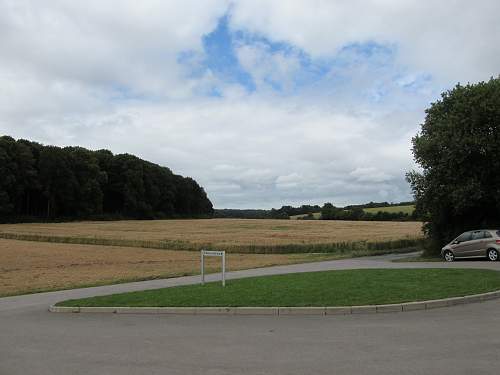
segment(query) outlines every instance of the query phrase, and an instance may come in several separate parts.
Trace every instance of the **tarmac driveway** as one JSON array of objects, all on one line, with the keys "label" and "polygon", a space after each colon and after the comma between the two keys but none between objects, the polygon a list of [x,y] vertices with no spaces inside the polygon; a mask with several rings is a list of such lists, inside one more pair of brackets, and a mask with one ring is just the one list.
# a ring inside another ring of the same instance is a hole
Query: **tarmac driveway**
[{"label": "tarmac driveway", "polygon": [[[31,374],[41,375],[101,374],[498,374],[500,366],[500,300],[438,309],[401,313],[336,316],[282,316],[278,317],[129,315],[105,314],[54,314],[47,311],[48,305],[63,299],[192,283],[200,281],[198,277],[179,278],[4,298],[0,299],[0,375]],[[432,267],[489,268],[500,270],[500,262],[410,263],[394,263],[389,261],[399,256],[391,255],[240,271],[228,274],[228,279],[248,276],[335,269],[364,268],[409,268]]]}]

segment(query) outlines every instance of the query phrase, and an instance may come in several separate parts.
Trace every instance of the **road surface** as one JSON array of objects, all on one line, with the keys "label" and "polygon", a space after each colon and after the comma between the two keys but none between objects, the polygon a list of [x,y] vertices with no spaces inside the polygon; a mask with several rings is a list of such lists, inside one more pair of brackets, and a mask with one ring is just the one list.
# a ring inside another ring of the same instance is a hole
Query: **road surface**
[{"label": "road surface", "polygon": [[[400,313],[336,316],[190,316],[91,314],[57,314],[46,311],[49,305],[60,300],[94,295],[188,284],[200,281],[198,277],[184,277],[173,279],[142,282],[4,298],[0,299],[0,375],[139,374],[232,374],[455,374],[498,374],[500,366],[500,300],[431,310]],[[405,268],[428,267],[491,268],[500,270],[500,262],[410,263],[394,263],[390,261],[398,255],[390,255],[232,272],[227,275],[228,279],[250,276],[335,269],[370,268]]]}]

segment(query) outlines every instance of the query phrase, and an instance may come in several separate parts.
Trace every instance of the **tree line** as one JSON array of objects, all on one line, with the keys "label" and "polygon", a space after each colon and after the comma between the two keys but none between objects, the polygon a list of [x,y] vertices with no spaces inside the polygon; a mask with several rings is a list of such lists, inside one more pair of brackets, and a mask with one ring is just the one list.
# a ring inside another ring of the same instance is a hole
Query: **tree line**
[{"label": "tree line", "polygon": [[318,205],[304,205],[297,207],[287,205],[277,209],[273,208],[269,210],[263,209],[214,209],[214,218],[231,218],[254,219],[289,219],[290,216],[306,214],[313,212],[319,212],[322,208]]},{"label": "tree line", "polygon": [[313,213],[321,212],[321,220],[355,220],[378,221],[401,221],[420,220],[415,212],[411,214],[403,212],[390,212],[380,211],[375,213],[365,212],[363,208],[379,208],[414,204],[414,202],[388,203],[387,202],[370,202],[365,204],[345,206],[346,207],[335,207],[330,203],[326,203],[322,206],[316,205],[304,205],[297,207],[287,205],[277,209],[273,208],[269,210],[261,209],[216,209],[214,212],[214,217],[219,218],[267,219],[290,219],[291,216],[300,215],[305,215],[298,219],[307,220],[311,220],[315,219]]},{"label": "tree line", "polygon": [[22,139],[16,140],[8,136],[1,136],[0,141],[0,220],[4,222],[15,221],[72,219],[111,219],[126,218],[145,219],[183,217],[212,217],[213,207],[204,190],[194,179],[175,174],[169,169],[128,154],[114,154],[107,150],[92,151],[81,147],[64,147],[48,146]]},{"label": "tree line", "polygon": [[425,230],[431,241],[428,252],[438,254],[442,246],[463,232],[476,229],[496,229],[500,227],[500,77],[475,84],[457,85],[452,89],[443,93],[440,100],[433,103],[426,111],[426,116],[420,132],[413,139],[413,153],[416,161],[421,167],[421,171],[413,171],[407,174],[407,178],[412,188],[416,202],[416,209],[426,222]]},{"label": "tree line", "polygon": [[349,210],[357,208],[382,208],[387,207],[402,206],[413,205],[416,203],[413,201],[408,201],[396,203],[382,202],[375,202],[371,201],[368,203],[356,205],[349,205],[344,207],[345,210]]},{"label": "tree line", "polygon": [[380,208],[411,204],[414,202],[405,202],[383,206],[384,205],[375,205],[371,204],[363,205],[357,205],[342,207],[336,207],[329,203],[325,203],[321,210],[321,220],[336,220],[369,221],[414,221],[419,220],[419,218],[416,211],[410,214],[403,212],[389,212],[381,210],[374,213],[370,212],[366,212],[363,208]]}]

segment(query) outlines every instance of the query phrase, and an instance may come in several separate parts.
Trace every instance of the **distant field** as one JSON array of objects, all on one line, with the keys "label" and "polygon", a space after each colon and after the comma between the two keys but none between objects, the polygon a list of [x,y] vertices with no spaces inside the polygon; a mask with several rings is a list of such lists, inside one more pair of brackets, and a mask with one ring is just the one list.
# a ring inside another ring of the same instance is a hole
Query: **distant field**
[{"label": "distant field", "polygon": [[0,225],[0,238],[52,242],[156,248],[175,250],[198,250],[202,248],[216,248],[232,252],[249,253],[330,252],[342,250],[401,248],[411,246],[411,242],[422,237],[421,222],[389,222],[277,220],[208,219],[206,220],[173,220],[127,221],[78,222],[66,223],[8,224]]},{"label": "distant field", "polygon": [[366,212],[376,214],[374,213],[380,212],[397,213],[401,212],[406,213],[409,215],[411,215],[415,209],[415,205],[404,205],[400,206],[379,207],[373,208],[365,208],[364,211]]},{"label": "distant field", "polygon": [[[296,220],[307,216],[309,214],[302,214],[298,215],[294,215],[290,216],[291,221],[292,220]],[[321,212],[316,212],[312,213],[315,219],[319,219],[321,216]]]},{"label": "distant field", "polygon": [[[121,282],[199,274],[200,261],[199,253],[190,251],[173,251],[141,248],[45,243],[0,239],[0,296],[30,293],[42,291],[73,288],[94,285],[101,285]],[[332,259],[339,256],[322,254],[227,254],[227,270],[234,270]],[[214,272],[220,269],[220,259],[209,257],[207,261],[207,272]]]}]

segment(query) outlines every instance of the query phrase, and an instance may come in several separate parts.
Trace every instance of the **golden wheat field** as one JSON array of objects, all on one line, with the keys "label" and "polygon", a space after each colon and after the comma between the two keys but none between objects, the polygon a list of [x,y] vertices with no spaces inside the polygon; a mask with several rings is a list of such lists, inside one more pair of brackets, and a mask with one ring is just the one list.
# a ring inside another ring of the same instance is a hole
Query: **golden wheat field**
[{"label": "golden wheat field", "polygon": [[204,246],[214,247],[236,252],[249,246],[272,246],[322,244],[365,241],[370,242],[379,242],[421,238],[422,223],[416,222],[373,222],[351,221],[318,221],[222,219],[208,219],[204,220],[172,220],[91,222],[16,224],[8,224],[0,225],[0,237],[59,242],[67,242],[162,248],[182,250],[196,250]]},{"label": "golden wheat field", "polygon": [[[370,222],[211,219],[207,220],[177,220],[135,221],[11,224],[0,225],[0,273],[0,295],[8,295],[128,281],[170,277],[199,273],[199,253],[194,251],[206,246],[244,253],[230,253],[227,260],[228,270],[233,270],[305,262],[388,252],[389,248],[347,248],[343,245],[327,254],[311,254],[309,247],[318,244],[356,243],[360,241],[379,242],[421,238],[421,224],[413,222]],[[243,254],[252,246],[259,246],[265,250],[275,250],[274,246],[284,246],[280,251],[298,250],[299,254]],[[209,259],[208,271],[215,271],[218,259]],[[285,246],[303,246],[291,250]]]},{"label": "golden wheat field", "polygon": [[[0,239],[0,296],[20,294],[48,290],[53,290],[94,285],[109,284],[118,282],[172,277],[199,273],[200,257],[198,252],[188,251],[178,251],[125,247],[84,245],[49,243]],[[227,254],[227,270],[235,270],[307,262],[335,258],[331,255],[299,254]],[[208,257],[206,261],[206,272],[214,272],[220,269],[220,259]]]}]

